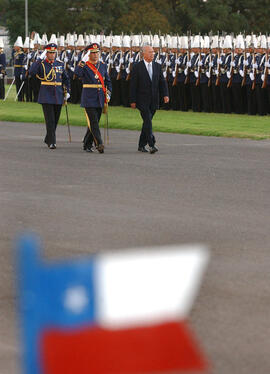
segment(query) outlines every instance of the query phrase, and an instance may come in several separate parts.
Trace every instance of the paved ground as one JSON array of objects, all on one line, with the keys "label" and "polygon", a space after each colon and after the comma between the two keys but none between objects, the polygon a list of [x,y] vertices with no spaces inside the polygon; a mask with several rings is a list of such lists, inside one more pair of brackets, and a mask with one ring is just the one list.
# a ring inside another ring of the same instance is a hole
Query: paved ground
[{"label": "paved ground", "polygon": [[104,154],[87,154],[81,150],[81,141],[85,128],[72,128],[73,144],[67,144],[67,129],[61,126],[58,131],[58,149],[52,152],[42,144],[44,127],[36,124],[8,123],[0,122],[0,281],[0,374],[18,374],[18,344],[16,324],[12,241],[15,235],[28,227],[40,234],[43,240],[47,257],[74,256],[102,250],[153,245],[200,242],[209,245],[212,251],[212,258],[200,293],[190,317],[190,322],[206,353],[212,362],[212,374],[266,374],[270,372],[270,324],[269,315],[270,255],[270,145],[269,141],[255,141],[166,134],[157,134],[159,152],[154,155],[138,153],[136,149],[138,133],[126,131],[110,131],[111,143]]}]

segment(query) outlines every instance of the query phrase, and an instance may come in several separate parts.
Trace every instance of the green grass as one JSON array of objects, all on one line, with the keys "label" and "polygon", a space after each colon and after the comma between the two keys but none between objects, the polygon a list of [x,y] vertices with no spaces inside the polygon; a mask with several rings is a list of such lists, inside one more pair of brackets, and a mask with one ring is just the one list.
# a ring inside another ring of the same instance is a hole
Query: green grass
[{"label": "green grass", "polygon": [[[270,138],[270,120],[268,116],[263,117],[257,116],[238,115],[230,114],[200,113],[173,111],[164,111],[162,110],[157,112],[154,118],[153,125],[155,132],[162,132],[225,137],[248,138],[257,140]],[[41,105],[34,103],[14,102],[15,94],[15,87],[13,87],[6,102],[0,101],[0,121],[44,123],[44,119]],[[109,107],[109,127],[117,129],[140,130],[142,121],[138,110],[132,110],[131,108],[115,107]],[[86,121],[84,111],[79,105],[68,104],[70,124],[74,126],[86,126]],[[66,124],[66,114],[63,107],[59,123]],[[104,122],[101,118],[101,127]]]}]

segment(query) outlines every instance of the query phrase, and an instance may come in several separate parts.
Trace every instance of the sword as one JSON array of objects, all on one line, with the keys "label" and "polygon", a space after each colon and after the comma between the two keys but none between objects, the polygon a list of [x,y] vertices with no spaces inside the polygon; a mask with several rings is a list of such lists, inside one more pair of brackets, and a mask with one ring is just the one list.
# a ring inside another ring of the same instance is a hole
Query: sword
[{"label": "sword", "polygon": [[25,81],[23,81],[17,94],[14,100],[15,101],[16,101],[24,85]]},{"label": "sword", "polygon": [[[66,109],[66,115],[68,130],[69,143],[71,143],[71,134],[69,120],[68,111],[67,104],[67,100],[64,100],[64,104]],[[67,91],[65,89],[64,93],[65,91],[65,95]]]},{"label": "sword", "polygon": [[3,101],[6,101],[7,98],[11,89],[11,88],[13,85],[15,81],[15,76],[9,88],[5,97]]},{"label": "sword", "polygon": [[103,112],[105,115],[104,133],[104,144],[106,143],[108,146],[109,142],[109,129],[108,112],[108,102],[106,103],[104,103]]}]

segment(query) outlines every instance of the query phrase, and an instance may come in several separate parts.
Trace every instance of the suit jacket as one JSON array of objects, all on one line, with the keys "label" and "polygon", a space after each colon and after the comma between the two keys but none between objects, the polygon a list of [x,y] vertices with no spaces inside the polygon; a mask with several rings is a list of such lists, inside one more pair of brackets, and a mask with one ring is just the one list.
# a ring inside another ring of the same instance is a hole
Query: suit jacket
[{"label": "suit jacket", "polygon": [[160,100],[159,99],[160,95],[163,97],[168,95],[168,90],[167,83],[163,75],[161,65],[155,62],[152,62],[152,82],[144,62],[143,60],[138,63],[134,65],[131,73],[130,90],[130,103],[136,103],[137,108],[140,110],[150,106],[154,109],[158,109]]}]

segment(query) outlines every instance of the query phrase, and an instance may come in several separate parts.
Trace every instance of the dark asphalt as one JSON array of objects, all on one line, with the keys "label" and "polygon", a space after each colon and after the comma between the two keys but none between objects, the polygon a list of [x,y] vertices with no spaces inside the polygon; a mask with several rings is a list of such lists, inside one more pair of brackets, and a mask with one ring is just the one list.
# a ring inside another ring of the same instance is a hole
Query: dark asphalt
[{"label": "dark asphalt", "polygon": [[137,153],[138,132],[110,130],[110,145],[106,147],[104,154],[82,152],[82,138],[86,128],[71,128],[73,142],[68,145],[67,128],[60,126],[57,133],[57,150],[49,150],[43,143],[44,125],[0,122],[0,267],[0,374],[17,374],[19,349],[16,323],[14,273],[12,243],[16,235],[23,230],[30,229],[41,235],[44,244],[46,256],[51,258],[71,256],[112,249],[158,245],[190,243],[204,243],[211,248],[211,260],[199,295],[190,316],[190,324],[212,364],[211,374],[266,374],[270,372],[270,320],[269,316],[270,300],[270,142],[168,134],[156,134],[159,152],[153,155]]}]

